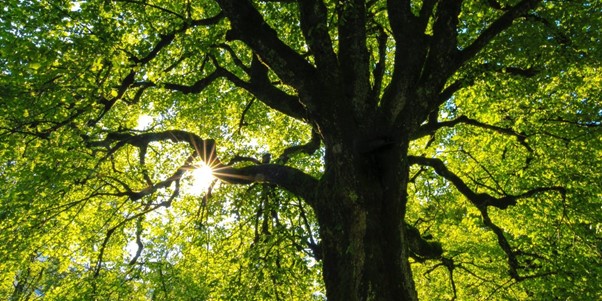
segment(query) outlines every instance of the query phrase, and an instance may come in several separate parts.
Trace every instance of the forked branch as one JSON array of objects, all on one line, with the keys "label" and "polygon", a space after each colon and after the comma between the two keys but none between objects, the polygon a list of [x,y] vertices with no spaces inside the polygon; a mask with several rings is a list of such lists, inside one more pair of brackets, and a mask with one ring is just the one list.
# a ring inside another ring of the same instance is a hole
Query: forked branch
[{"label": "forked branch", "polygon": [[489,207],[495,207],[501,209],[505,209],[512,205],[516,205],[517,200],[534,196],[539,193],[554,191],[560,194],[564,200],[566,192],[565,188],[558,186],[534,188],[518,195],[506,195],[502,197],[495,197],[487,193],[477,193],[470,188],[461,178],[454,173],[450,171],[440,159],[411,156],[409,158],[410,163],[428,166],[434,169],[437,174],[443,177],[450,182],[480,211],[484,224],[496,235],[499,246],[507,256],[510,276],[516,281],[520,281],[528,278],[520,275],[518,271],[521,267],[517,257],[519,254],[513,249],[504,234],[504,230],[495,224],[491,219],[488,212]]},{"label": "forked branch", "polygon": [[470,188],[460,177],[448,169],[444,162],[437,158],[429,158],[417,156],[408,156],[409,160],[411,164],[416,164],[433,168],[437,174],[441,176],[447,180],[474,205],[478,208],[495,207],[501,209],[505,209],[516,204],[518,200],[534,196],[539,193],[553,191],[560,193],[564,198],[565,192],[565,188],[560,186],[542,187],[532,189],[517,195],[505,195],[502,197],[496,197],[486,193],[477,193]]},{"label": "forked branch", "polygon": [[500,134],[507,135],[515,137],[518,141],[530,154],[534,151],[526,141],[528,137],[526,133],[522,132],[517,132],[514,130],[509,128],[505,128],[484,123],[466,116],[461,116],[457,118],[452,120],[437,122],[430,122],[420,127],[414,134],[412,138],[417,139],[425,136],[432,135],[438,130],[445,127],[452,127],[458,124],[466,124],[489,130],[496,132]]},{"label": "forked branch", "polygon": [[512,25],[513,22],[518,18],[524,16],[532,9],[536,7],[541,0],[522,0],[514,6],[507,9],[503,15],[496,20],[487,28],[483,31],[479,37],[474,40],[471,44],[461,51],[461,62],[466,62],[472,58],[492,41],[497,36]]},{"label": "forked branch", "polygon": [[[89,142],[91,146],[100,146],[109,147],[106,155],[103,160],[112,155],[127,144],[143,150],[152,142],[162,142],[187,143],[191,149],[191,154],[183,165],[175,171],[173,175],[155,184],[150,185],[139,191],[128,189],[119,195],[127,196],[133,200],[138,200],[159,190],[171,186],[175,181],[178,186],[179,181],[187,170],[194,169],[194,160],[202,160],[212,168],[215,177],[227,183],[234,184],[249,184],[257,182],[265,182],[277,185],[286,189],[310,202],[314,199],[313,194],[317,184],[317,180],[301,171],[291,167],[275,164],[263,164],[236,168],[222,163],[216,153],[215,141],[210,139],[202,139],[197,135],[186,131],[176,130],[136,134],[126,133],[110,133],[104,141]],[[140,158],[140,162],[144,162],[144,158]]]}]

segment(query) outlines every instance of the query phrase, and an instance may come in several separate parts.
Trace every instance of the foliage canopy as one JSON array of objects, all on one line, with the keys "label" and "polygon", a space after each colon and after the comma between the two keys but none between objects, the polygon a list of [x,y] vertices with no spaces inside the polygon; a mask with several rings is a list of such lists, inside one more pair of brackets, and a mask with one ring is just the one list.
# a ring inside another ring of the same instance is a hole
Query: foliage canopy
[{"label": "foliage canopy", "polygon": [[[209,1],[128,0],[106,1],[5,0],[0,22],[0,298],[14,300],[46,299],[51,300],[323,300],[331,288],[323,281],[324,230],[315,209],[320,207],[315,186],[328,181],[333,158],[356,146],[337,140],[337,113],[354,115],[359,135],[382,128],[365,121],[396,114],[409,144],[400,158],[409,166],[403,187],[406,240],[418,298],[426,300],[527,300],[595,300],[602,291],[602,141],[601,2],[597,0],[571,1],[490,0],[438,1]],[[193,170],[204,161],[214,168],[214,182],[202,188],[195,187]],[[329,112],[311,101],[318,97],[350,100]],[[340,192],[351,201],[363,198],[361,190]],[[341,94],[331,93],[337,85],[350,88]],[[240,26],[257,20],[260,26],[250,29]],[[360,94],[372,103],[357,105]],[[422,107],[421,99],[436,99]],[[433,83],[428,87],[404,83]],[[361,144],[381,143],[371,138]],[[415,69],[415,57],[424,58]]]}]

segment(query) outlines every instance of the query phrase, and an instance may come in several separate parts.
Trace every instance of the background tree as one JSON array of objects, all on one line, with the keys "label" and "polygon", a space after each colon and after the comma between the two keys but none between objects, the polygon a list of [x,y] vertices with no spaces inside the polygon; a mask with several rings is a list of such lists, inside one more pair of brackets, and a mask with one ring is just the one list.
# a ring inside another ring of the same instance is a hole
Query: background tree
[{"label": "background tree", "polygon": [[[227,0],[211,1],[37,1],[9,0],[0,13],[1,160],[0,255],[0,294],[10,299],[142,299],[328,300],[544,299],[576,297],[591,300],[600,297],[602,241],[600,219],[602,168],[600,45],[600,1],[402,1],[266,1]],[[198,191],[193,177],[203,164],[210,165],[217,180]]]}]

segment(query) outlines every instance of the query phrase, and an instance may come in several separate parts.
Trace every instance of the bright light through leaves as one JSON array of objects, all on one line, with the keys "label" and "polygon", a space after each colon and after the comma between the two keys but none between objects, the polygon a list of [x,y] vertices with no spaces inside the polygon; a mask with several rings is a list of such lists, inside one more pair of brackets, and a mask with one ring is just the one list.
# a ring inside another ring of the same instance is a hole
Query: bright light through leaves
[{"label": "bright light through leaves", "polygon": [[190,191],[192,194],[199,195],[205,193],[208,189],[211,184],[215,179],[212,168],[205,163],[201,162],[195,166],[195,168],[191,170],[191,179],[192,181]]}]

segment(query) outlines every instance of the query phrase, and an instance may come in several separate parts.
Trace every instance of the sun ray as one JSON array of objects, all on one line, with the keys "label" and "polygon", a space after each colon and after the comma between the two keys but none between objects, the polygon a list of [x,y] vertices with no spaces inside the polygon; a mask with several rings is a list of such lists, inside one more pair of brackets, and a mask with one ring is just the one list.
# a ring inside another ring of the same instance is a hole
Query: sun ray
[{"label": "sun ray", "polygon": [[190,192],[195,195],[199,195],[205,193],[211,185],[215,179],[216,179],[214,175],[213,168],[204,162],[200,162],[195,164],[191,171],[190,178],[191,176],[191,183]]}]

